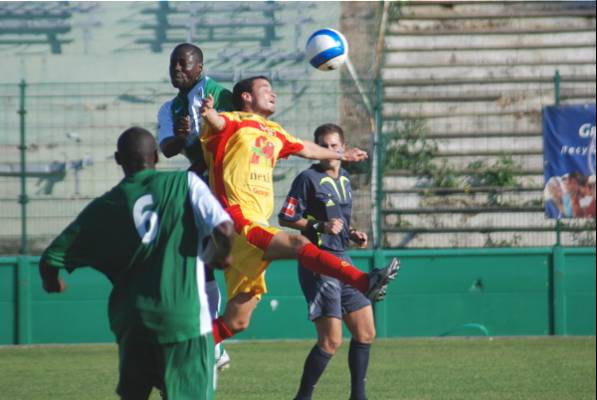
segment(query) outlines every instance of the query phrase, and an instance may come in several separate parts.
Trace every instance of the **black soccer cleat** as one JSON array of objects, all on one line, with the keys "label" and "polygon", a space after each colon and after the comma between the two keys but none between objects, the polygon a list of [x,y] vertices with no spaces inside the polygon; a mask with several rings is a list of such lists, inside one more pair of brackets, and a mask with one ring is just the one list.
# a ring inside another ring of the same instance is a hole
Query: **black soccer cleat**
[{"label": "black soccer cleat", "polygon": [[398,258],[394,257],[388,266],[381,269],[375,268],[368,274],[369,278],[369,288],[365,294],[366,297],[373,302],[375,302],[383,300],[386,294],[388,285],[396,276],[400,266]]}]

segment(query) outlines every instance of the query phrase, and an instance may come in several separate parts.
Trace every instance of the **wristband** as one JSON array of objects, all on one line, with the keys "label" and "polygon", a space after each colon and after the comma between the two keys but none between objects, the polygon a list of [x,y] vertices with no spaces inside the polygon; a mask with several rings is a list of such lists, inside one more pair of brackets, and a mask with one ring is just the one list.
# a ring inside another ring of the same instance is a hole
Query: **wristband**
[{"label": "wristband", "polygon": [[307,230],[308,232],[317,233],[323,233],[325,230],[325,222],[316,220],[309,220],[307,226]]}]

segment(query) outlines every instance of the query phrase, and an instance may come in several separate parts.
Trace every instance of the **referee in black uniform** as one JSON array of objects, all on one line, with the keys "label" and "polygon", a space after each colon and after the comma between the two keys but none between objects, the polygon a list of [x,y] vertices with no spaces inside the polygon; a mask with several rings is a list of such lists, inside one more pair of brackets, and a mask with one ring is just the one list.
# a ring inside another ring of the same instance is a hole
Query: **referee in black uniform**
[{"label": "referee in black uniform", "polygon": [[[342,342],[342,320],[352,335],[349,352],[349,365],[351,376],[351,400],[366,400],[365,381],[369,358],[370,347],[375,337],[375,329],[371,303],[360,291],[333,278],[313,273],[299,264],[298,270],[301,287],[308,304],[308,316],[316,327],[318,340],[306,359],[299,389],[294,400],[311,399],[314,387],[323,373],[327,364]],[[351,227],[352,196],[350,180],[339,160],[325,160],[313,165],[298,175],[293,182],[285,203],[278,216],[280,225],[297,229],[313,243],[323,249],[352,264],[345,252],[351,240],[361,247],[367,247],[367,234]],[[324,124],[314,131],[314,141],[319,145],[338,152],[344,151],[345,144],[343,130],[335,124]]]}]

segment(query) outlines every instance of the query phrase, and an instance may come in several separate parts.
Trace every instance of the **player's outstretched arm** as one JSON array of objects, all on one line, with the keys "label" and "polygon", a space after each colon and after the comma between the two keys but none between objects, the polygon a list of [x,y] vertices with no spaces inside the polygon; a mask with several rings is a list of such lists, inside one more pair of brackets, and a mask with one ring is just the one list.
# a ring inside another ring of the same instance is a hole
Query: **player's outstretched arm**
[{"label": "player's outstretched arm", "polygon": [[311,141],[305,140],[303,143],[303,149],[295,154],[301,157],[314,160],[337,160],[353,162],[359,162],[369,158],[366,152],[357,148],[350,148],[341,153],[322,147]]},{"label": "player's outstretched arm", "polygon": [[210,94],[203,100],[203,104],[200,111],[202,116],[207,123],[214,129],[219,132],[225,127],[225,119],[218,114],[214,107],[214,97]]},{"label": "player's outstretched arm", "polygon": [[39,265],[39,271],[42,281],[42,285],[44,290],[49,293],[58,293],[62,292],[66,290],[66,284],[60,276],[59,278],[59,270],[51,266],[42,260]]}]

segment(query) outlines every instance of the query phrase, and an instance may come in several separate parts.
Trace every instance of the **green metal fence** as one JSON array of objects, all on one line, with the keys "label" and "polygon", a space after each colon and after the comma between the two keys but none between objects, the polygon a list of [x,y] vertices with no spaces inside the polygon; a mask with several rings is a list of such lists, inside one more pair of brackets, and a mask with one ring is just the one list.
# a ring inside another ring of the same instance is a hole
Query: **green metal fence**
[{"label": "green metal fence", "polygon": [[[468,249],[353,251],[351,256],[358,267],[365,270],[388,261],[390,257],[399,256],[403,264],[398,279],[390,286],[386,300],[375,305],[375,312],[378,337],[442,336],[463,335],[469,336],[564,335],[595,335],[595,248],[555,248],[496,249]],[[104,276],[88,268],[79,270],[70,275],[62,272],[68,286],[66,293],[49,295],[43,292],[37,269],[38,257],[0,257],[0,344],[113,342],[107,319],[107,300],[111,285]],[[237,338],[242,339],[298,339],[315,337],[312,325],[307,319],[307,308],[298,283],[295,261],[277,261],[267,271],[268,291],[256,309],[249,329]]]}]

